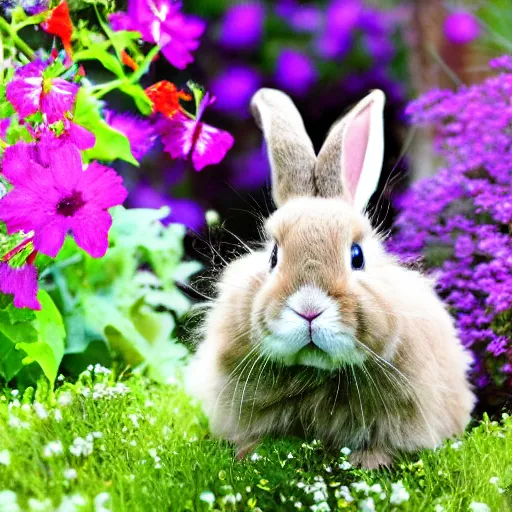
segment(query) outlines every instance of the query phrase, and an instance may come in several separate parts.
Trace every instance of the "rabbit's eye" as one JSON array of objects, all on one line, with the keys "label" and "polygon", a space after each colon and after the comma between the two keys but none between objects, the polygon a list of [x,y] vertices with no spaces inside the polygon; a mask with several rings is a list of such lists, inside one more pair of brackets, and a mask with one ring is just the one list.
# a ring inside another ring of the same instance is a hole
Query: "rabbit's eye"
[{"label": "rabbit's eye", "polygon": [[278,248],[277,244],[275,244],[272,251],[270,261],[270,268],[271,270],[275,268],[277,264],[278,260]]},{"label": "rabbit's eye", "polygon": [[351,265],[354,270],[362,270],[364,267],[364,257],[362,249],[359,244],[353,243],[351,247]]}]

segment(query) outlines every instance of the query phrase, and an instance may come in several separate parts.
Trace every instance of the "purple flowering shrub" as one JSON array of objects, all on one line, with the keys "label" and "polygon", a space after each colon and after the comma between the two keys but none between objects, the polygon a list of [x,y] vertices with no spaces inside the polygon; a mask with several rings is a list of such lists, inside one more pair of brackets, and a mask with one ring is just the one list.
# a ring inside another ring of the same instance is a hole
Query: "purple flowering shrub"
[{"label": "purple flowering shrub", "polygon": [[457,92],[434,90],[408,105],[408,113],[413,124],[432,126],[435,130],[435,149],[444,158],[444,164],[434,177],[418,182],[400,201],[401,212],[396,222],[396,230],[389,242],[389,248],[405,260],[421,258],[426,268],[435,276],[439,293],[453,313],[463,344],[474,353],[473,381],[483,394],[500,396],[499,390],[512,387],[512,108],[512,57],[503,57],[491,61],[490,66],[499,72],[481,84],[460,88]]},{"label": "purple flowering shrub", "polygon": [[[189,160],[196,171],[220,162],[235,142],[231,134],[206,123],[202,117],[216,98],[193,82],[187,82],[188,90],[182,90],[168,80],[142,86],[160,53],[176,70],[184,70],[193,60],[206,24],[202,19],[182,13],[181,4],[170,0],[129,1],[127,12],[106,13],[96,6],[97,24],[73,23],[66,0],[52,6],[47,2],[1,3],[0,129],[0,376],[6,381],[35,372],[26,368],[33,365],[53,383],[60,368],[80,372],[88,356],[106,361],[115,351],[128,364],[146,363],[151,375],[162,380],[173,376],[173,369],[188,351],[173,340],[174,322],[190,305],[175,285],[199,269],[197,262],[183,262],[185,226],[178,224],[164,225],[162,221],[169,216],[169,208],[129,211],[121,206],[129,195],[121,176],[113,167],[118,160],[138,166],[141,159],[160,139],[161,149],[173,159]],[[139,115],[118,111],[103,99],[112,91],[128,96],[139,110]],[[35,37],[39,28],[54,38],[52,44],[43,38],[37,52],[19,35],[31,28]],[[91,62],[103,68],[102,81],[88,71]]]}]

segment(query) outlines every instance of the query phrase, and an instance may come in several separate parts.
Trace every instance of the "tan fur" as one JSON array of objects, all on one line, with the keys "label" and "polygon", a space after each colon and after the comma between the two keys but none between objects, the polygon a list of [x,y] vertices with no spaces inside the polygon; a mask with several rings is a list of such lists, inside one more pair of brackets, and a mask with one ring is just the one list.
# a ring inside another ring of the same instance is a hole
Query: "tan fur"
[{"label": "tan fur", "polygon": [[[218,296],[207,316],[204,327],[205,339],[201,342],[188,374],[188,388],[202,403],[210,419],[213,433],[235,442],[241,455],[265,436],[280,437],[290,435],[321,439],[327,445],[338,449],[346,445],[353,450],[353,462],[368,467],[390,465],[394,453],[436,446],[447,437],[462,433],[469,420],[475,400],[466,376],[470,361],[455,333],[452,319],[435,293],[431,282],[417,272],[402,267],[384,249],[366,217],[341,198],[297,197],[293,194],[267,222],[268,248],[248,254],[227,266],[218,284]],[[290,296],[305,286],[313,286],[329,297],[347,329],[355,333],[357,362],[335,364],[331,370],[276,360],[261,348],[262,342]],[[350,264],[350,247],[353,242],[360,244],[365,254],[365,270],[353,271]],[[270,272],[270,256],[275,240],[279,246],[279,264]]]}]

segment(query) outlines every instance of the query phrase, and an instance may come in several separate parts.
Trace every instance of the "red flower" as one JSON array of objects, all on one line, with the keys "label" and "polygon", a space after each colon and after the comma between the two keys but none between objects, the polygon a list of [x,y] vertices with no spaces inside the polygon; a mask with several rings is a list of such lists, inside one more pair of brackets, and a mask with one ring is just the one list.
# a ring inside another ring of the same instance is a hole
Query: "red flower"
[{"label": "red flower", "polygon": [[73,31],[73,27],[69,13],[68,5],[66,0],[62,0],[58,6],[51,10],[50,10],[46,19],[42,24],[42,28],[49,34],[59,37],[63,44],[66,53],[70,56],[72,55],[71,40]]},{"label": "red flower", "polygon": [[170,118],[179,111],[183,109],[178,101],[181,99],[189,101],[193,98],[183,91],[177,89],[176,85],[168,81],[160,81],[146,89],[145,92],[147,96],[153,103],[153,113],[159,112],[169,118]]},{"label": "red flower", "polygon": [[138,65],[134,60],[127,52],[123,50],[121,53],[121,59],[124,65],[128,66],[130,68],[134,71],[138,70]]}]

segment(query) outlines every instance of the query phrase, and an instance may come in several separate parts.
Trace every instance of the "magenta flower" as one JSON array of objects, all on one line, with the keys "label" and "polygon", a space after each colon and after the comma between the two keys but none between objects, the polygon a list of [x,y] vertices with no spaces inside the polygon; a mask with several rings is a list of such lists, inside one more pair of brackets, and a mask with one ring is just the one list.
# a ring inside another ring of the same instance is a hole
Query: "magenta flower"
[{"label": "magenta flower", "polygon": [[125,30],[140,31],[143,40],[160,46],[164,55],[171,64],[179,69],[185,69],[189,63],[193,62],[192,52],[196,50],[200,43],[199,39],[203,33],[206,27],[205,23],[197,17],[185,15],[181,12],[181,3],[170,0],[129,0],[127,13],[115,13],[108,18],[114,31]]},{"label": "magenta flower", "polygon": [[20,308],[29,308],[35,310],[40,310],[41,306],[37,298],[37,281],[38,279],[36,266],[27,264],[18,268],[14,268],[6,263],[0,262],[0,291],[4,294],[15,296],[13,302],[15,307]]},{"label": "magenta flower", "polygon": [[48,165],[44,167],[38,159],[36,147],[29,144],[20,143],[6,149],[2,169],[3,174],[15,187],[0,200],[0,219],[7,225],[8,235],[21,230],[25,232],[34,232],[34,246],[36,250],[54,258],[61,248],[67,233],[71,231],[78,246],[94,257],[103,257],[108,247],[108,233],[112,220],[107,209],[122,203],[128,195],[121,179],[113,170],[96,163],[89,164],[86,170],[82,170],[82,162],[79,150],[74,144],[64,144],[56,151],[50,151],[44,155]]},{"label": "magenta flower", "polygon": [[25,118],[39,111],[46,115],[48,123],[53,123],[62,119],[65,113],[73,109],[79,85],[60,78],[45,77],[44,74],[47,64],[40,61],[36,61],[20,68],[15,72],[14,79],[6,86],[6,96],[8,100],[14,107],[21,118]]},{"label": "magenta flower", "polygon": [[210,93],[206,93],[199,104],[195,120],[179,112],[170,119],[163,118],[159,124],[161,139],[164,145],[164,150],[168,152],[172,158],[180,158],[185,159],[190,156],[195,170],[200,171],[206,166],[219,163],[234,144],[234,139],[230,133],[206,124],[200,121],[206,107],[214,102],[215,98],[211,97]]},{"label": "magenta flower", "polygon": [[108,109],[105,113],[105,120],[111,127],[125,135],[129,140],[132,153],[137,160],[141,160],[152,147],[156,143],[157,135],[153,124],[149,121],[133,115],[125,113],[120,113]]},{"label": "magenta flower", "polygon": [[471,13],[464,11],[457,11],[452,13],[446,18],[444,26],[444,32],[447,39],[454,44],[461,44],[459,45],[468,44],[480,36],[480,27],[477,19]]}]

